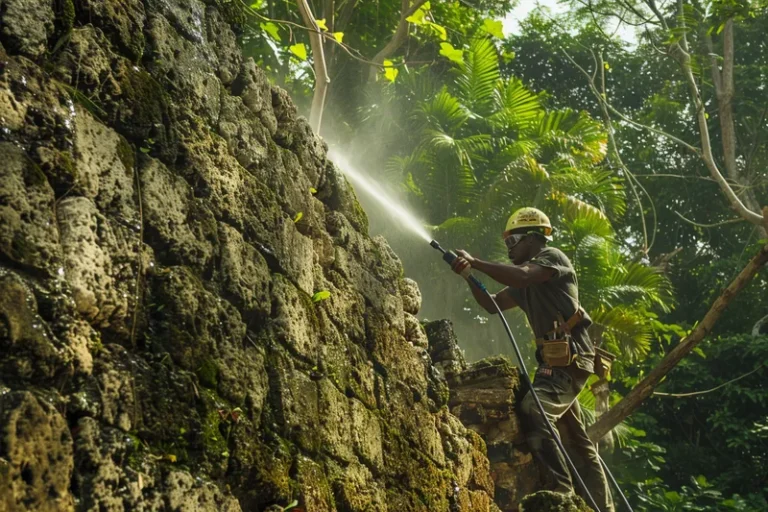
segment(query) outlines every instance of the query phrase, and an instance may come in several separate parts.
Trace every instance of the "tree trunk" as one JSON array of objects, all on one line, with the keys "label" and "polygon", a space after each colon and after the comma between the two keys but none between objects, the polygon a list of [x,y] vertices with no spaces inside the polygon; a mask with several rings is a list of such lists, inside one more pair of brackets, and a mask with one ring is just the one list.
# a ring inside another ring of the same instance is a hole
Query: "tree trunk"
[{"label": "tree trunk", "polygon": [[373,81],[385,60],[393,56],[394,54],[408,38],[408,33],[409,23],[406,18],[410,16],[424,4],[427,0],[415,0],[412,6],[409,0],[402,0],[400,20],[392,37],[387,43],[372,59],[375,65],[371,65],[369,75],[369,81]]},{"label": "tree trunk", "polygon": [[677,364],[684,357],[700,342],[709,334],[722,313],[729,304],[768,261],[768,245],[764,245],[761,249],[715,301],[702,320],[691,333],[666,355],[656,367],[618,403],[588,429],[589,435],[593,441],[599,441],[603,436],[631,414],[653,391],[663,377],[667,375]]},{"label": "tree trunk", "polygon": [[309,30],[309,34],[310,44],[313,56],[313,67],[315,74],[315,85],[310,115],[310,125],[315,132],[319,135],[321,126],[323,113],[328,85],[330,81],[327,71],[323,47],[323,37],[308,4],[307,0],[297,0],[297,4],[302,18],[305,25]]},{"label": "tree trunk", "polygon": [[[608,412],[610,407],[609,403],[610,393],[610,387],[609,383],[606,379],[602,378],[594,384],[590,388],[595,398],[595,415],[596,419],[600,418]],[[615,444],[613,433],[610,429],[599,441],[600,451],[606,453],[612,452]]]},{"label": "tree trunk", "polygon": [[[734,26],[733,19],[728,19],[725,24],[723,32],[723,48],[722,71],[718,68],[718,59],[709,38],[707,40],[710,57],[711,72],[718,105],[718,118],[720,123],[724,165],[727,175],[732,181],[741,185],[748,185],[749,180],[740,170],[737,162],[736,153],[737,140],[733,110],[733,99],[735,94],[734,77]],[[755,212],[760,211],[760,205],[752,189],[748,188],[741,193],[741,198],[747,208]],[[761,226],[763,238],[767,234]]]}]

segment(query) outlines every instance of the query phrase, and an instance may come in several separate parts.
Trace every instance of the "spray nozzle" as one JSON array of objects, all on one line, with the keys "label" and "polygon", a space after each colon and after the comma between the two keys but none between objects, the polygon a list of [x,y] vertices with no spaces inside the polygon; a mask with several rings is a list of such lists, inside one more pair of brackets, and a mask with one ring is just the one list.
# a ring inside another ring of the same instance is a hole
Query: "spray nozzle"
[{"label": "spray nozzle", "polygon": [[447,252],[440,246],[440,244],[434,239],[430,241],[430,246],[438,250],[443,253]]},{"label": "spray nozzle", "polygon": [[[451,266],[458,255],[451,250],[445,251],[436,240],[430,240],[430,246],[438,250],[442,253],[442,259]],[[467,266],[461,274],[464,277],[469,279],[479,287],[482,289],[485,289],[481,282],[471,275],[471,267]]]}]

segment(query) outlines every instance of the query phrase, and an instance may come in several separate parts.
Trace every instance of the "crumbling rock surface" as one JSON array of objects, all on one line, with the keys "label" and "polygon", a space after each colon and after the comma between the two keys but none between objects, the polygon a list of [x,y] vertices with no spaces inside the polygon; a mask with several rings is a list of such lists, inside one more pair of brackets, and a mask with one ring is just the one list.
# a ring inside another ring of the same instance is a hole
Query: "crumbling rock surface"
[{"label": "crumbling rock surface", "polygon": [[425,327],[429,337],[430,351],[435,364],[445,371],[450,389],[449,407],[451,412],[468,428],[478,433],[486,443],[491,472],[495,485],[495,501],[503,511],[515,511],[523,496],[542,488],[537,468],[526,445],[520,421],[515,412],[520,386],[519,371],[503,357],[492,357],[467,365],[457,343],[451,323],[445,319],[428,323]]},{"label": "crumbling rock surface", "polygon": [[[352,191],[285,92],[270,85],[263,71],[241,55],[233,29],[245,20],[240,2],[223,0],[0,0],[0,471],[0,511],[246,511],[279,510],[296,499],[304,511],[493,511],[495,485],[480,427],[467,428],[448,410],[449,390],[428,349],[427,332],[416,319],[422,295],[384,239],[368,236],[366,217]],[[465,365],[448,360],[458,347],[447,347],[436,361],[446,375],[460,373]]]},{"label": "crumbling rock surface", "polygon": [[547,491],[539,491],[528,496],[523,499],[520,506],[520,512],[592,512],[592,508],[588,507],[582,498],[574,494],[564,495],[564,494]]}]

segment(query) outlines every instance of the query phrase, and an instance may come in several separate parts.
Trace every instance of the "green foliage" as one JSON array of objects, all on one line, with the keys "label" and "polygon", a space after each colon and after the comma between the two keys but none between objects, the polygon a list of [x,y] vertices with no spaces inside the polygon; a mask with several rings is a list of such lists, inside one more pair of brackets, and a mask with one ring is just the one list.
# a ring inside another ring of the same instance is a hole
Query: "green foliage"
[{"label": "green foliage", "polygon": [[311,300],[315,303],[320,302],[329,298],[331,294],[331,292],[326,290],[322,290],[322,291],[317,292],[312,296]]}]

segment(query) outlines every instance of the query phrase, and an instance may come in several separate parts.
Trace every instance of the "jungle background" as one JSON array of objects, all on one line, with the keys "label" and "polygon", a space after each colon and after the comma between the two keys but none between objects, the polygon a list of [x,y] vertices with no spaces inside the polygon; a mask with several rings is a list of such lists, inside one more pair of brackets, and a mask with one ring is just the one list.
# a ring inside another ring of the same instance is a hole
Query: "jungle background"
[{"label": "jungle background", "polygon": [[[506,257],[500,234],[509,213],[526,204],[546,210],[556,227],[555,244],[571,257],[579,273],[581,301],[593,318],[592,338],[615,357],[607,406],[618,402],[697,326],[715,300],[766,241],[766,229],[748,216],[768,203],[768,4],[758,0],[677,1],[579,0],[535,8],[507,0],[314,0],[306,4],[314,15],[318,31],[308,31],[298,5],[290,1],[258,0],[246,6],[240,38],[241,47],[292,97],[342,162],[374,180],[411,210],[444,246],[462,248],[477,256],[503,261]],[[768,391],[766,385],[768,285],[764,269],[732,302],[706,338],[663,379],[660,387],[631,417],[614,430],[614,450],[603,452],[638,510],[767,510],[768,506]],[[513,352],[495,320],[475,305],[464,283],[446,269],[433,250],[405,229],[392,212],[358,190],[371,222],[371,234],[384,234],[424,293],[421,319],[452,318],[468,360]],[[309,36],[319,33],[328,77],[321,123],[316,123],[317,55]],[[521,313],[509,312],[514,332],[522,342],[532,337]],[[581,397],[591,421],[602,410],[589,390]]]}]

